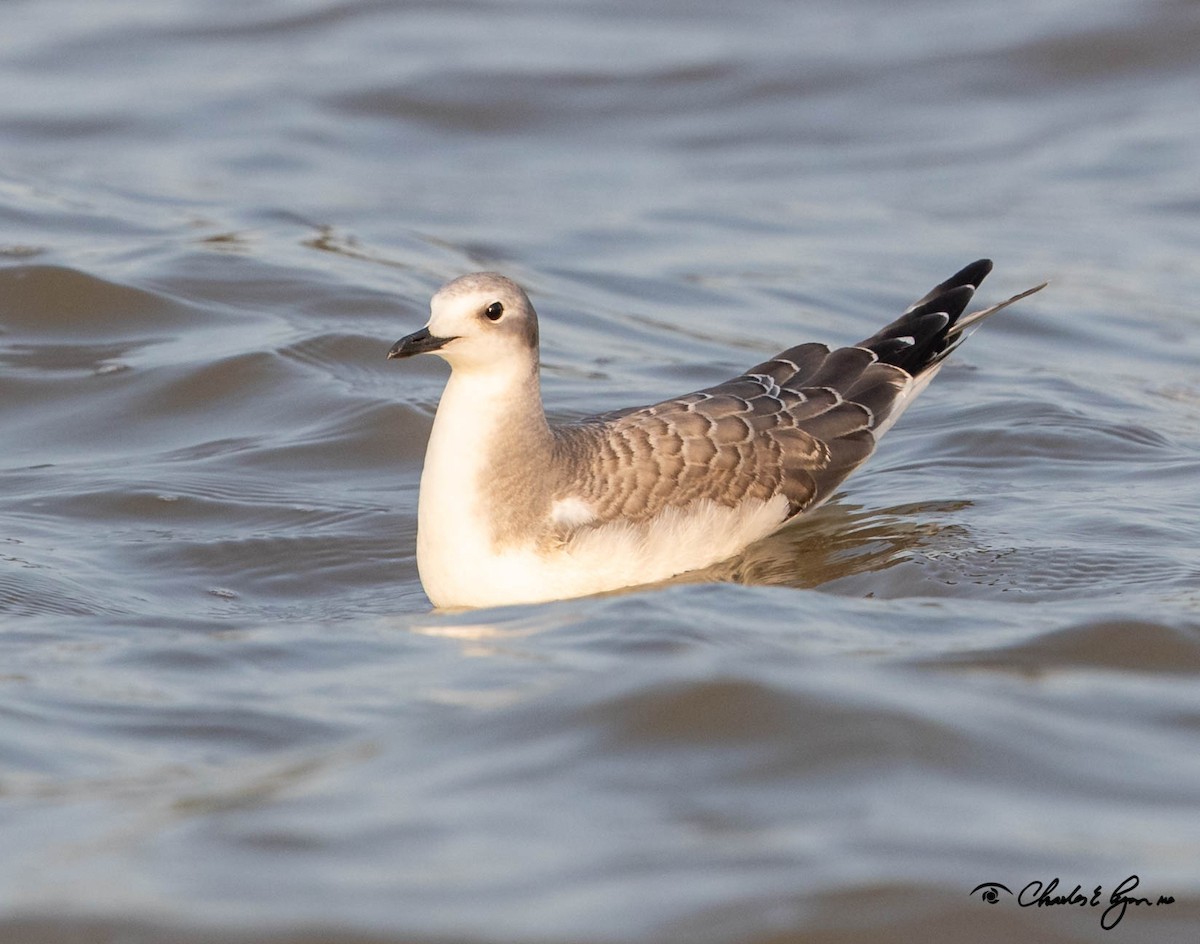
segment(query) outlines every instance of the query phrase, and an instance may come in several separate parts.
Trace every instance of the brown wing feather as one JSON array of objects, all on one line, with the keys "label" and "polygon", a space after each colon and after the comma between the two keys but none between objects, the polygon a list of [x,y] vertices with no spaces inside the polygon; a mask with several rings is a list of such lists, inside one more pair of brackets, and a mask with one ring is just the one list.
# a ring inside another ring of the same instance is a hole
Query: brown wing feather
[{"label": "brown wing feather", "polygon": [[962,328],[1030,293],[1023,293],[993,308],[962,316],[973,292],[992,267],[988,260],[969,264],[914,304],[899,318],[859,345],[832,350],[820,343],[806,343],[788,349],[723,384],[654,405],[597,416],[556,430],[559,467],[564,477],[551,488],[554,499],[577,498],[587,503],[596,516],[586,524],[593,527],[619,518],[637,522],[649,520],[669,508],[683,508],[703,498],[731,508],[748,499],[787,498],[789,518],[825,499],[874,449],[876,437],[915,378],[935,367],[962,340]]},{"label": "brown wing feather", "polygon": [[[595,515],[590,527],[620,518],[634,523],[651,519],[669,507],[682,508],[702,499],[733,507],[748,499],[768,500],[781,493],[788,501],[787,518],[824,499],[875,447],[870,430],[907,379],[905,372],[877,363],[874,353],[858,347],[831,351],[823,345],[803,345],[724,383],[689,395],[613,416],[596,417],[558,430],[558,448],[567,474],[554,490],[556,498],[574,497],[588,503]],[[846,396],[850,389],[862,390],[862,402]]]}]

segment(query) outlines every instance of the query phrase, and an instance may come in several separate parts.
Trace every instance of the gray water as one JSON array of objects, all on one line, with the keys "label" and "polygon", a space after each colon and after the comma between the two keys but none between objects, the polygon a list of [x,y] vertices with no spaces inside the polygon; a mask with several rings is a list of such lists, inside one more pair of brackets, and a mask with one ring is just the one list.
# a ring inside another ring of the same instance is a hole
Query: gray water
[{"label": "gray water", "polygon": [[[325,0],[26,0],[4,6],[0,59],[0,942],[437,942],[1186,941],[1200,929],[1200,399],[1200,5],[1119,0],[687,3]],[[384,360],[392,341],[423,324],[431,291],[463,271],[497,268],[525,284],[542,314],[545,398],[556,417],[626,407],[714,383],[798,340],[854,343],[977,256],[995,258],[985,304],[1049,278],[1053,284],[974,335],[833,503],[710,578],[589,599],[453,614],[430,612],[413,561],[417,483],[444,365]],[[1016,892],[1052,879],[1103,904],[1019,907]],[[1110,894],[1133,874],[1140,883],[1115,930],[1101,928]],[[973,888],[1003,882],[994,905]]]}]

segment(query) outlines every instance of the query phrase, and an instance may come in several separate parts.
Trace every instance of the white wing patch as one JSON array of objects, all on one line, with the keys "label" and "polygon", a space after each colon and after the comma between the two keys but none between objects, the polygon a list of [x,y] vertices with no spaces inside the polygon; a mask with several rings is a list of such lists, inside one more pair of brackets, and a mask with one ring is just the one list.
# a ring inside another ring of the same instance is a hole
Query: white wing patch
[{"label": "white wing patch", "polygon": [[593,509],[582,499],[572,496],[555,501],[552,505],[550,515],[552,521],[557,527],[573,528],[588,524],[596,519],[596,515]]}]

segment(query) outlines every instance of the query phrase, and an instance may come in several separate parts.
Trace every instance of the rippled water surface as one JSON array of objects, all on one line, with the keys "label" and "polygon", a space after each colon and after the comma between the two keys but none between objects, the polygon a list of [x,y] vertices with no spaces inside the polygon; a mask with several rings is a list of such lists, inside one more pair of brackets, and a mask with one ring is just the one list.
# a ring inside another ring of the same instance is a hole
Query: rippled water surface
[{"label": "rippled water surface", "polygon": [[[1108,941],[1193,941],[1200,917],[1200,128],[1200,6],[1193,2],[708,2],[282,0],[119,2],[30,0],[9,4],[0,45],[0,891],[0,942],[1097,941],[1112,891],[1133,874],[1140,884]],[[391,342],[422,324],[430,292],[466,270],[498,268],[527,285],[542,315],[545,395],[555,416],[617,408],[711,384],[797,340],[858,341],[958,267],[982,255],[998,262],[980,297],[991,302],[1049,277],[1051,288],[988,322],[829,506],[701,580],[543,606],[431,613],[414,569],[417,481],[444,365],[385,361]],[[1019,907],[1016,892],[1052,879],[1102,904]],[[973,888],[1002,882],[993,905]]]}]

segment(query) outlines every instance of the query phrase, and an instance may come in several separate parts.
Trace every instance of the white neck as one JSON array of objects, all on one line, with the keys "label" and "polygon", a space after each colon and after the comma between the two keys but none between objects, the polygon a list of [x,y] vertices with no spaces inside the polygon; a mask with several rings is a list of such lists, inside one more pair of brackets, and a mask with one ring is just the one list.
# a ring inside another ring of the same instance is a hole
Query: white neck
[{"label": "white neck", "polygon": [[418,566],[424,586],[436,604],[442,589],[470,579],[480,563],[476,557],[494,553],[498,523],[488,509],[509,506],[513,496],[509,493],[499,505],[489,498],[492,491],[512,488],[503,475],[508,457],[519,454],[523,459],[545,450],[547,463],[553,439],[543,411],[536,363],[510,364],[486,370],[460,369],[453,371],[441,398],[431,433],[420,484],[417,550]]}]

